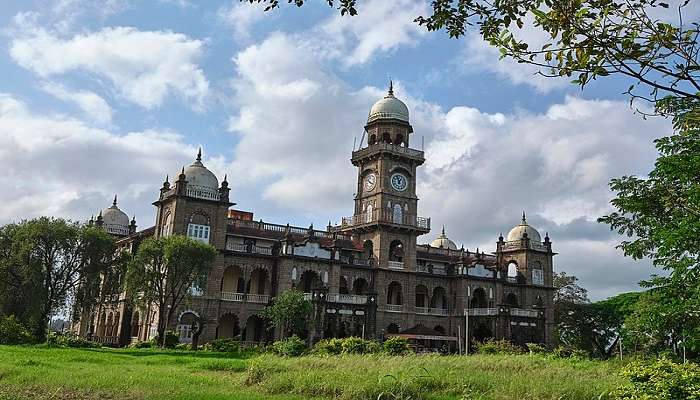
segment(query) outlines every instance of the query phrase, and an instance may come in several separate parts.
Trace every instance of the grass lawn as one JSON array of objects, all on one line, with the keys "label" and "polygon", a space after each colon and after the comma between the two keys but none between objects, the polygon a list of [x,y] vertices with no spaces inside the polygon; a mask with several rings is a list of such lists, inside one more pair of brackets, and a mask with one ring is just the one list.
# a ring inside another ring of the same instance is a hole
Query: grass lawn
[{"label": "grass lawn", "polygon": [[204,352],[165,352],[150,350],[90,349],[53,349],[38,347],[0,346],[0,399],[299,399],[322,398],[357,399],[408,399],[559,400],[596,399],[622,382],[617,373],[621,365],[615,361],[607,362],[551,359],[537,356],[415,356],[399,357],[377,356],[358,356],[282,358],[268,354],[246,359],[229,358],[221,354]]}]

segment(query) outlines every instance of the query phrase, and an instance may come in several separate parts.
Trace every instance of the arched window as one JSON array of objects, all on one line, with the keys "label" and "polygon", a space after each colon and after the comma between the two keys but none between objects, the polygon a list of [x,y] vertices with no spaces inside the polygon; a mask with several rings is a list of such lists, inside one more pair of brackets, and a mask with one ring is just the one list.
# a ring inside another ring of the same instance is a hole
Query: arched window
[{"label": "arched window", "polygon": [[168,212],[163,220],[163,225],[161,231],[161,235],[164,236],[169,236],[171,233],[172,213]]},{"label": "arched window", "polygon": [[436,287],[433,292],[433,295],[431,299],[431,308],[442,309],[448,309],[447,303],[447,299],[445,289],[441,287]]},{"label": "arched window", "polygon": [[517,296],[513,293],[509,293],[506,297],[505,302],[512,307],[518,307],[518,301]]},{"label": "arched window", "polygon": [[393,222],[397,224],[402,224],[403,222],[403,212],[402,207],[398,204],[394,204],[393,209]]},{"label": "arched window", "polygon": [[266,270],[260,268],[256,268],[251,274],[250,278],[248,282],[247,293],[252,294],[260,294],[258,295],[268,294],[269,285],[268,284],[268,274]]},{"label": "arched window", "polygon": [[403,134],[399,133],[398,133],[395,138],[394,143],[396,145],[401,145],[404,143],[404,139]]},{"label": "arched window", "polygon": [[368,293],[368,285],[367,281],[363,278],[357,278],[353,283],[353,293],[357,295],[367,295]]},{"label": "arched window", "polygon": [[488,304],[485,290],[482,288],[478,288],[473,291],[471,301],[470,308],[487,308]]},{"label": "arched window", "polygon": [[515,281],[518,275],[518,269],[517,264],[513,261],[512,261],[508,263],[508,280],[510,280]]},{"label": "arched window", "polygon": [[376,134],[371,134],[369,137],[368,141],[368,145],[373,145],[377,143],[377,138]]},{"label": "arched window", "polygon": [[392,261],[402,262],[403,260],[404,251],[402,242],[398,240],[395,240],[391,242],[389,250],[389,260]]},{"label": "arched window", "polygon": [[383,142],[387,143],[391,143],[391,136],[389,132],[387,131],[382,134],[382,138]]},{"label": "arched window", "polygon": [[365,222],[368,223],[372,222],[373,218],[373,208],[372,204],[368,204],[366,209],[366,213]]},{"label": "arched window", "polygon": [[291,279],[294,281],[298,280],[297,279],[297,268],[295,267],[293,267],[291,273]]},{"label": "arched window", "polygon": [[349,293],[348,286],[347,278],[344,276],[340,276],[339,283],[339,293],[342,294],[347,294]]},{"label": "arched window", "polygon": [[365,260],[369,260],[372,258],[373,254],[373,242],[370,240],[365,240],[363,244],[363,257]]},{"label": "arched window", "polygon": [[312,292],[312,290],[316,290],[321,289],[323,285],[319,276],[316,272],[312,271],[306,271],[301,274],[301,287],[303,292],[308,293]]},{"label": "arched window", "polygon": [[209,242],[209,238],[210,228],[208,225],[196,224],[190,223],[188,225],[187,236],[193,239],[201,241],[207,243]]},{"label": "arched window", "polygon": [[532,284],[535,285],[544,285],[544,279],[542,266],[540,262],[536,261],[533,266],[532,273]]},{"label": "arched window", "polygon": [[243,273],[239,266],[228,266],[224,272],[223,276],[220,290],[223,292],[236,293],[244,293],[245,287],[245,281],[243,277]]}]

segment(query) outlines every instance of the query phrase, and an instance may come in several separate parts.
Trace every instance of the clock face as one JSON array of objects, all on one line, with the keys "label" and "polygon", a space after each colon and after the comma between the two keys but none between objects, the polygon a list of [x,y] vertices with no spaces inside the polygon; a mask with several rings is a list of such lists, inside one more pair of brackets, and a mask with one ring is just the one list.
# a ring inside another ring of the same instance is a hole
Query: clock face
[{"label": "clock face", "polygon": [[407,187],[407,181],[406,177],[402,174],[398,173],[391,175],[391,184],[394,189],[398,191],[404,191]]},{"label": "clock face", "polygon": [[376,175],[373,173],[371,173],[366,176],[364,184],[365,191],[371,191],[375,188],[376,182]]}]

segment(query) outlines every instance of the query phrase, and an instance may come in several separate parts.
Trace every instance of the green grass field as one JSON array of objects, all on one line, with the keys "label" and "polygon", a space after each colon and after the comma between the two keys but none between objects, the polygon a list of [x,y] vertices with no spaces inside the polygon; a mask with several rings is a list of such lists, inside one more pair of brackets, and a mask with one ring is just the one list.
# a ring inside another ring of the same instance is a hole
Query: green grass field
[{"label": "green grass field", "polygon": [[150,350],[70,349],[0,346],[0,399],[317,399],[400,399],[567,400],[608,398],[604,394],[622,382],[617,373],[621,364],[613,362],[550,359],[538,356],[412,356],[400,357],[378,356],[355,356],[282,358],[270,355],[263,355],[245,359],[229,358],[221,354],[204,352],[165,352]]}]

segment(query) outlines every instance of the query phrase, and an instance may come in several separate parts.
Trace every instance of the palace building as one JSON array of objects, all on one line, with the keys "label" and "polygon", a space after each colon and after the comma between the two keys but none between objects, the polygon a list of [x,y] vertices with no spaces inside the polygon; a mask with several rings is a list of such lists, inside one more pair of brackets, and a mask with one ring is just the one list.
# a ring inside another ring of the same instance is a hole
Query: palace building
[{"label": "palace building", "polygon": [[[250,212],[234,209],[226,177],[221,181],[202,163],[201,150],[194,162],[175,175],[172,183],[166,178],[153,204],[157,210],[155,226],[137,232],[135,221],[117,207],[117,199],[93,221],[117,237],[120,249],[134,252],[141,241],[147,237],[181,234],[209,243],[219,251],[209,272],[206,289],[195,293],[175,312],[168,328],[178,332],[183,343],[191,340],[191,327],[195,317],[206,320],[200,342],[229,337],[251,342],[273,341],[279,333],[269,329],[259,314],[276,295],[293,288],[303,291],[314,306],[306,337],[310,343],[329,337],[357,336],[381,340],[392,335],[405,336],[418,348],[463,348],[466,334],[470,343],[491,338],[509,340],[517,344],[534,343],[553,345],[553,253],[551,241],[527,223],[524,212],[521,221],[496,242],[495,251],[489,253],[458,248],[447,236],[444,228],[430,243],[420,244],[431,233],[431,218],[419,216],[416,173],[425,160],[423,152],[410,146],[413,133],[407,106],[394,96],[391,86],[387,95],[371,107],[365,128],[367,138],[351,155],[352,165],[358,169],[353,214],[322,230],[265,222]],[[123,293],[116,302],[85,312],[73,330],[101,342],[122,345],[156,336],[157,316],[153,309],[135,307]]]}]

